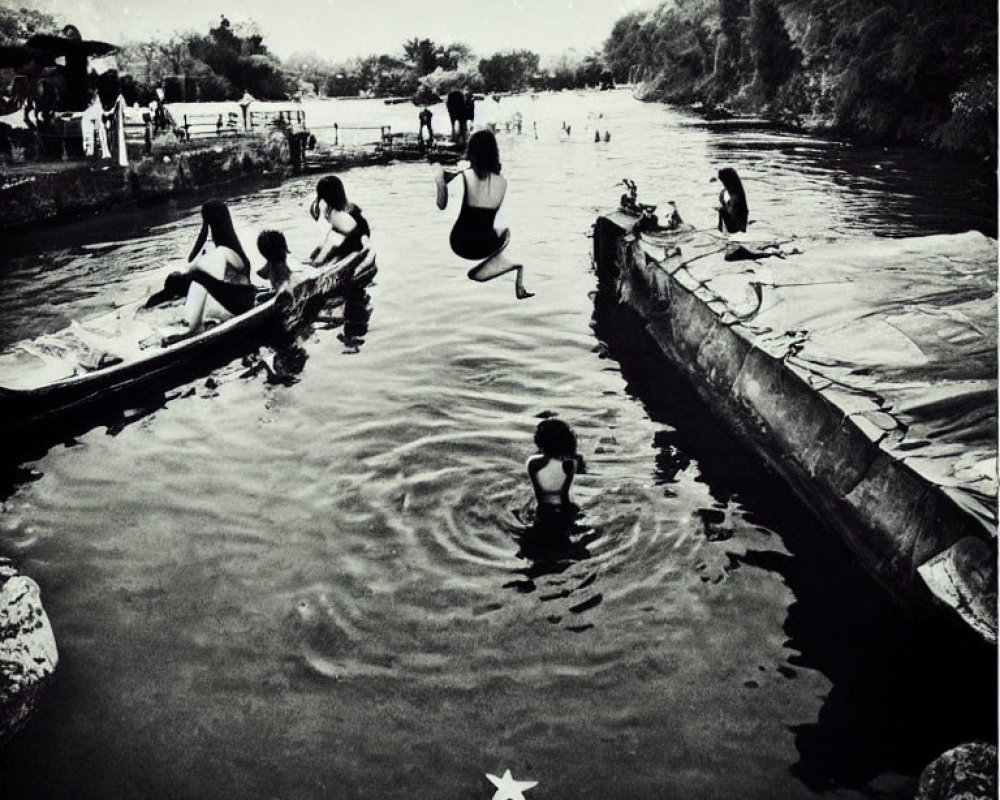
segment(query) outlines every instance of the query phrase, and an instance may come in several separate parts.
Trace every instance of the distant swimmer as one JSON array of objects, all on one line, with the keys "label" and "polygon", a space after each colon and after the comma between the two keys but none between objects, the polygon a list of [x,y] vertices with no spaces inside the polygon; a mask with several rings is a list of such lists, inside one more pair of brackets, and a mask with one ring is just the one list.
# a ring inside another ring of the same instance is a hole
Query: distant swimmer
[{"label": "distant swimmer", "polygon": [[461,209],[450,235],[450,247],[460,258],[482,262],[468,271],[468,278],[482,283],[512,271],[516,273],[515,290],[518,300],[534,296],[525,289],[523,282],[523,266],[509,261],[503,253],[510,240],[510,229],[496,230],[495,225],[496,216],[505,197],[508,181],[502,176],[497,142],[493,133],[487,129],[474,132],[469,140],[467,151],[470,167],[460,172],[446,173],[440,165],[436,165],[437,203],[439,209],[445,209],[448,201],[448,182],[461,175],[463,179],[464,193]]},{"label": "distant swimmer", "polygon": [[720,231],[729,233],[746,232],[748,223],[748,208],[746,196],[741,180],[734,169],[728,167],[718,170],[718,178],[724,187],[719,196],[718,219],[718,226]]}]

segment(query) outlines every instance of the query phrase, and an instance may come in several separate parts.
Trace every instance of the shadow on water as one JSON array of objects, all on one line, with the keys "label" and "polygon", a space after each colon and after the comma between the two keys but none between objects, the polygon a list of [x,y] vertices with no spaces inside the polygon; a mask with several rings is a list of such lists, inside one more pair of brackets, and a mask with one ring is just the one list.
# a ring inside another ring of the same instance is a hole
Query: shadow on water
[{"label": "shadow on water", "polygon": [[[796,668],[815,670],[827,677],[832,685],[815,722],[790,726],[800,758],[790,771],[814,792],[842,787],[859,788],[888,773],[904,776],[901,796],[911,796],[914,778],[927,764],[951,746],[976,740],[997,741],[996,652],[950,619],[920,620],[911,617],[865,572],[840,539],[828,529],[773,475],[768,475],[749,453],[736,451],[732,438],[709,417],[693,390],[647,338],[636,315],[603,292],[595,297],[594,330],[620,368],[630,394],[641,402],[652,420],[674,428],[655,440],[657,477],[667,484],[693,458],[720,504],[735,493],[743,499],[749,522],[780,533],[787,554],[755,550],[740,554],[728,553],[728,571],[749,567],[778,574],[795,597],[783,625],[788,647],[797,653],[781,673],[793,680]],[[725,540],[717,527],[721,513],[708,508],[700,512],[708,540]]]},{"label": "shadow on water", "polygon": [[[567,509],[559,509],[531,506],[514,512],[519,524],[506,526],[518,548],[515,556],[528,564],[511,571],[518,577],[504,584],[504,588],[514,590],[522,594],[537,594],[538,600],[543,603],[559,600],[574,601],[564,610],[573,616],[569,618],[573,623],[565,626],[570,631],[581,633],[593,627],[591,623],[576,623],[578,615],[597,607],[603,602],[603,594],[591,591],[585,595],[576,594],[592,587],[597,579],[597,573],[593,571],[580,577],[568,574],[577,565],[585,562],[593,556],[588,547],[600,537],[600,533],[583,523],[580,509],[572,503]],[[564,614],[553,612],[546,617],[551,624],[563,623]]]}]

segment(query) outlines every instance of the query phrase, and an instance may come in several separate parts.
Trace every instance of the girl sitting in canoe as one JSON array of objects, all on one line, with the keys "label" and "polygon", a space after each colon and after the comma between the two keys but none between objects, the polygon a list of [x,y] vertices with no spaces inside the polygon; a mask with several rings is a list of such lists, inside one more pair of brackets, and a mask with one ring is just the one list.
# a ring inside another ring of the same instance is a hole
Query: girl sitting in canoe
[{"label": "girl sitting in canoe", "polygon": [[518,300],[534,296],[525,289],[523,282],[523,266],[510,261],[502,254],[510,239],[509,229],[498,231],[494,228],[496,216],[505,197],[508,181],[502,176],[497,142],[493,133],[486,129],[474,132],[468,141],[467,151],[470,167],[460,172],[445,173],[440,165],[436,165],[437,205],[442,211],[448,205],[448,183],[460,174],[463,178],[464,194],[461,209],[450,235],[450,247],[459,257],[482,262],[468,271],[468,278],[482,283],[512,271],[516,273],[515,290]]},{"label": "girl sitting in canoe", "polygon": [[184,310],[185,331],[164,338],[164,346],[200,332],[202,327],[209,295],[228,313],[238,315],[252,308],[256,292],[250,280],[250,262],[237,237],[228,208],[222,201],[212,200],[202,206],[202,226],[188,259],[187,271],[171,273],[167,278],[163,289],[150,297],[145,304],[147,308],[169,299],[186,295]]},{"label": "girl sitting in canoe", "polygon": [[326,176],[319,181],[316,189],[317,195],[310,207],[310,213],[314,220],[318,221],[322,215],[330,227],[322,244],[313,251],[309,262],[316,267],[365,248],[371,235],[370,226],[362,214],[360,207],[348,200],[342,181],[337,176]]}]

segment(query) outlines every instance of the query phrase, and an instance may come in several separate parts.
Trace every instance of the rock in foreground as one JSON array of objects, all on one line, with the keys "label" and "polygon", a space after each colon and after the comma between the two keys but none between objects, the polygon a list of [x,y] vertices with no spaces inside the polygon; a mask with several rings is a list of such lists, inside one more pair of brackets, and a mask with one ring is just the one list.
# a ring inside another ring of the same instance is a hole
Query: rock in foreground
[{"label": "rock in foreground", "polygon": [[0,558],[0,746],[6,743],[28,719],[53,676],[58,660],[57,648],[51,626],[40,600],[40,589],[34,581],[18,573],[9,560]]}]

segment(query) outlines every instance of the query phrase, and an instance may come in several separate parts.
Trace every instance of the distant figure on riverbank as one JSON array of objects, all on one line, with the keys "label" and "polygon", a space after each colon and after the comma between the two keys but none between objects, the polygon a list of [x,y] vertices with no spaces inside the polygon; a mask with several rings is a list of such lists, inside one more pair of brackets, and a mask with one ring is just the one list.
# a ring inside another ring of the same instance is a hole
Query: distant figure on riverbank
[{"label": "distant figure on riverbank", "polygon": [[257,249],[266,260],[265,265],[256,272],[261,277],[270,282],[273,291],[277,291],[291,279],[291,272],[286,260],[289,252],[285,238],[281,232],[273,230],[264,230],[257,236]]},{"label": "distant figure on riverbank", "polygon": [[719,196],[718,219],[718,227],[721,232],[733,233],[746,231],[748,223],[748,208],[746,196],[741,180],[734,169],[728,167],[718,170],[718,178],[724,187]]},{"label": "distant figure on riverbank", "polygon": [[318,267],[324,264],[365,248],[371,233],[369,224],[363,215],[360,207],[348,200],[342,181],[337,176],[326,176],[317,183],[317,195],[310,207],[310,213],[313,219],[319,221],[321,214],[330,227],[322,244],[313,250],[309,260],[312,266]]},{"label": "distant figure on riverbank", "polygon": [[554,418],[541,420],[536,429],[534,439],[538,452],[527,460],[526,467],[538,505],[538,515],[572,512],[577,510],[570,500],[569,491],[576,474],[585,472],[585,462],[577,450],[577,440],[571,428],[564,421]]},{"label": "distant figure on riverbank", "polygon": [[421,145],[425,144],[423,132],[426,127],[427,133],[427,137],[426,146],[434,146],[434,135],[432,127],[432,122],[433,114],[430,109],[425,107],[418,115],[419,124],[418,135]]},{"label": "distant figure on riverbank", "polygon": [[461,175],[463,179],[464,192],[461,209],[450,235],[450,247],[461,258],[481,261],[469,271],[467,276],[474,281],[485,282],[511,271],[516,273],[515,290],[518,300],[534,296],[525,289],[523,282],[523,266],[509,261],[503,253],[510,240],[510,231],[505,228],[499,231],[495,227],[496,217],[506,193],[508,183],[502,175],[497,142],[493,133],[488,130],[474,132],[469,141],[467,151],[470,167],[460,172],[446,173],[440,165],[436,165],[437,205],[442,210],[446,208],[448,201],[448,182]]},{"label": "distant figure on riverbank", "polygon": [[212,199],[202,206],[202,226],[189,256],[189,264],[186,272],[172,272],[167,278],[163,289],[150,297],[145,304],[147,308],[169,299],[186,295],[184,310],[185,332],[165,337],[163,342],[165,346],[198,333],[202,328],[209,296],[229,314],[238,315],[248,310],[254,305],[255,291],[250,280],[250,262],[237,237],[228,208],[224,202]]},{"label": "distant figure on riverbank", "polygon": [[[468,136],[468,123],[474,119],[475,99],[471,92],[464,93],[458,90],[453,90],[447,95],[446,104],[451,123],[451,132],[453,137],[457,136],[458,140],[464,143]],[[456,133],[456,123],[458,128]]]}]

